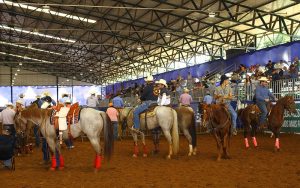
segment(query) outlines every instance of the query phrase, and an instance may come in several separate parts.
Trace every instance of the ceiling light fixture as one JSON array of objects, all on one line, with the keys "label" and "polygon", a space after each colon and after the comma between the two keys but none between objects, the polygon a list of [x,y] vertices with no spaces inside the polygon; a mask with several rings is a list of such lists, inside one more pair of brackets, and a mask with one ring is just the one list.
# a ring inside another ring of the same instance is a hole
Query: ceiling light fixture
[{"label": "ceiling light fixture", "polygon": [[30,34],[42,37],[50,38],[52,39],[59,40],[72,43],[75,43],[76,41],[71,39],[67,39],[62,37],[57,37],[52,35],[44,34],[40,33],[36,31],[30,31],[19,28],[14,27],[10,27],[6,25],[2,25],[4,24],[0,25],[0,29],[12,30],[15,31],[23,33]]},{"label": "ceiling light fixture", "polygon": [[18,73],[20,70],[21,69],[17,69]]},{"label": "ceiling light fixture", "polygon": [[22,63],[20,61],[19,66],[22,66]]},{"label": "ceiling light fixture", "polygon": [[170,38],[171,37],[170,33],[166,33],[165,36],[165,38]]},{"label": "ceiling light fixture", "polygon": [[215,12],[211,12],[207,15],[211,18],[213,18],[217,15],[216,14]]},{"label": "ceiling light fixture", "polygon": [[[16,54],[12,54],[4,52],[1,52],[0,50],[0,54],[5,55],[16,57],[24,59],[27,59],[36,61],[44,63],[49,63],[51,64],[54,63],[49,61],[43,60],[38,59],[25,56],[18,55]],[[19,64],[20,66],[20,63]]]},{"label": "ceiling light fixture", "polygon": [[80,21],[85,22],[92,23],[92,24],[97,22],[97,20],[90,19],[78,16],[68,14],[51,10],[50,11],[50,7],[47,5],[42,6],[41,8],[24,4],[25,3],[17,3],[9,1],[0,0],[0,4],[5,4],[10,6],[14,6],[16,8],[21,8],[34,11],[41,12],[52,15],[66,18]]},{"label": "ceiling light fixture", "polygon": [[138,51],[141,51],[142,49],[141,45],[138,45],[137,48]]}]

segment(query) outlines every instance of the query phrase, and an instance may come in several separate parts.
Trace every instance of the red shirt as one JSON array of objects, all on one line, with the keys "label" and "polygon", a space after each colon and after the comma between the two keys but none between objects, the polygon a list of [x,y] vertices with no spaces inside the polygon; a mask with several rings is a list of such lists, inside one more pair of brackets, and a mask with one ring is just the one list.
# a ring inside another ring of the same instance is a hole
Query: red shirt
[{"label": "red shirt", "polygon": [[118,112],[115,108],[111,107],[109,107],[106,112],[109,117],[111,121],[118,121]]}]

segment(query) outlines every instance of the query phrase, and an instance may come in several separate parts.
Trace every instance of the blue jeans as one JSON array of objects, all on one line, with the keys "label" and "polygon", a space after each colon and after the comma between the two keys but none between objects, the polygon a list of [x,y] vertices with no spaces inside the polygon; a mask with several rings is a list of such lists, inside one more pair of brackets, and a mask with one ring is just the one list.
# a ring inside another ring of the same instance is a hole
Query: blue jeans
[{"label": "blue jeans", "polygon": [[11,160],[13,159],[7,159],[9,160],[4,160],[3,163],[5,167],[7,167],[11,168],[12,166]]},{"label": "blue jeans", "polygon": [[231,104],[227,104],[228,109],[231,116],[232,124],[232,130],[235,130],[236,128],[237,113],[236,112],[233,108]]},{"label": "blue jeans", "polygon": [[114,138],[116,141],[118,138],[118,122],[116,121],[112,121],[113,128]]},{"label": "blue jeans", "polygon": [[139,115],[146,110],[147,110],[150,105],[156,102],[157,101],[145,101],[135,109],[133,113],[133,119],[134,127],[135,129],[139,129],[140,127],[140,122]]},{"label": "blue jeans", "polygon": [[267,115],[268,115],[267,107],[266,106],[266,102],[264,101],[258,101],[257,99],[256,103],[261,112],[259,119],[259,122],[261,126],[264,122],[265,123]]},{"label": "blue jeans", "polygon": [[40,138],[39,129],[38,125],[35,125],[33,131],[34,129],[35,141],[36,147],[39,147],[40,143]]}]

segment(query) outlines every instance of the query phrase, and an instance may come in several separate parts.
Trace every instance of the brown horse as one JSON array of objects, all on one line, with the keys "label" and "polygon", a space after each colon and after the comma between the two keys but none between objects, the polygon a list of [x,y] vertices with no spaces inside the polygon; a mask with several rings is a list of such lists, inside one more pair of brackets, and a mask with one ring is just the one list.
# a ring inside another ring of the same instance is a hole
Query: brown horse
[{"label": "brown horse", "polygon": [[195,155],[197,150],[196,145],[197,140],[196,135],[195,117],[193,109],[191,107],[181,106],[176,108],[178,124],[183,133],[187,139],[187,140],[189,144],[189,151],[188,156]]},{"label": "brown horse", "polygon": [[[202,125],[205,126],[209,125],[211,129],[215,139],[216,139],[218,150],[218,154],[217,161],[220,161],[222,156],[225,160],[226,159],[230,159],[228,150],[230,143],[230,132],[232,124],[231,121],[231,117],[228,110],[224,104],[211,104],[209,105],[205,104],[201,104],[202,114]],[[223,151],[223,155],[222,155],[222,151]]]},{"label": "brown horse", "polygon": [[270,113],[268,117],[268,128],[274,133],[275,137],[275,151],[279,151],[280,149],[280,144],[279,140],[280,128],[282,127],[284,120],[284,111],[286,110],[291,114],[296,114],[297,112],[295,102],[293,97],[291,96],[285,96],[277,101],[277,102],[272,108]]},{"label": "brown horse", "polygon": [[[251,132],[250,133],[254,147],[256,147],[258,146],[256,137],[256,133],[259,125],[259,116],[261,112],[257,105],[251,104],[252,105],[248,105],[246,108],[238,110],[238,116],[243,126],[244,130],[244,137],[245,145],[247,149],[251,146],[249,146],[248,137],[248,133]],[[273,104],[270,102],[267,103],[267,109],[269,113]]]}]

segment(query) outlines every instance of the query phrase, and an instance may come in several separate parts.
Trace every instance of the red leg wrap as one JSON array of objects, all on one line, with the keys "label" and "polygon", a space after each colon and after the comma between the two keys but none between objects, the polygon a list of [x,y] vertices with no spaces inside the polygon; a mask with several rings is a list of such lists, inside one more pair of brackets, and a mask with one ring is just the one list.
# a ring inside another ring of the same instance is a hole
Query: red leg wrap
[{"label": "red leg wrap", "polygon": [[60,162],[60,168],[64,168],[64,159],[62,155],[61,154],[59,158]]},{"label": "red leg wrap", "polygon": [[51,166],[51,170],[55,170],[57,166],[55,155],[53,155],[52,157],[52,161],[51,159],[52,163]]},{"label": "red leg wrap", "polygon": [[96,169],[100,169],[101,167],[101,161],[102,159],[100,155],[96,154],[95,159],[95,163],[94,161],[95,165],[94,163]]},{"label": "red leg wrap", "polygon": [[138,155],[139,151],[139,149],[137,145],[134,145],[134,154],[137,155]]},{"label": "red leg wrap", "polygon": [[280,149],[280,145],[279,138],[276,138],[275,143],[275,147],[278,149]]}]

